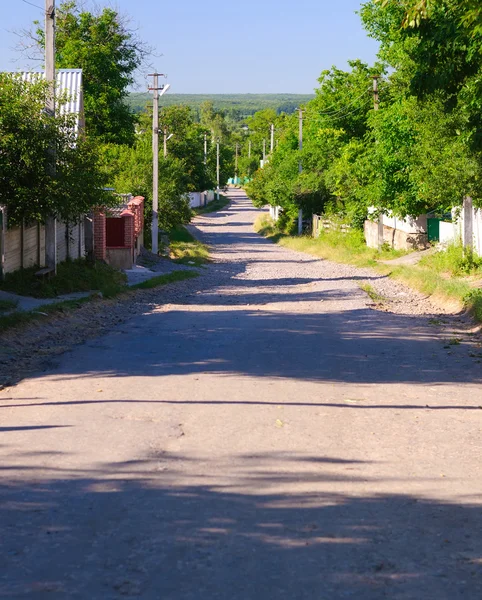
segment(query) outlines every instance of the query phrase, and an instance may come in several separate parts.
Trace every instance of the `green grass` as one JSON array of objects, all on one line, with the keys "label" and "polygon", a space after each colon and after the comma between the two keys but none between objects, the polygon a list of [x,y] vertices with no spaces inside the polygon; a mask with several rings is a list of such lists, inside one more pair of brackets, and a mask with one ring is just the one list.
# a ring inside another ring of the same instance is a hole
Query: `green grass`
[{"label": "green grass", "polygon": [[192,209],[192,212],[196,215],[205,214],[215,212],[223,209],[230,203],[230,199],[226,196],[222,194],[219,195],[219,200],[215,199],[207,204],[206,206]]},{"label": "green grass", "polygon": [[364,241],[363,233],[359,231],[351,231],[344,233],[334,231],[322,232],[318,239],[305,236],[289,236],[278,232],[270,218],[264,215],[255,223],[255,231],[285,247],[337,262],[354,265],[358,267],[371,267],[380,273],[402,282],[431,298],[436,303],[455,312],[464,309],[468,310],[478,322],[482,322],[482,289],[474,286],[477,275],[482,276],[482,259],[475,256],[464,256],[461,248],[456,246],[449,247],[447,252],[439,252],[426,256],[417,265],[388,265],[377,262],[406,254],[385,248],[380,251],[367,247]]},{"label": "green grass", "polygon": [[78,308],[83,304],[92,301],[93,296],[89,296],[81,299],[71,300],[51,304],[43,305],[32,311],[17,311],[6,315],[0,316],[0,331],[4,331],[9,328],[29,323],[33,321],[45,319],[45,318],[56,314],[69,312]]},{"label": "green grass", "polygon": [[383,304],[386,302],[386,298],[380,294],[368,283],[363,283],[358,286],[370,297],[370,298],[374,303],[379,304]]},{"label": "green grass", "polygon": [[255,222],[255,230],[259,233],[287,248],[300,251],[333,261],[348,264],[352,264],[359,267],[372,267],[378,264],[376,260],[386,260],[403,256],[406,252],[393,250],[389,248],[384,248],[380,251],[366,247],[363,232],[356,230],[351,230],[345,233],[335,230],[323,231],[317,239],[310,236],[291,236],[277,231],[269,216],[263,215]]},{"label": "green grass", "polygon": [[[6,315],[0,315],[0,331],[4,331],[9,328],[27,324],[34,321],[42,320],[59,313],[66,313],[74,310],[86,303],[97,299],[99,295],[93,295],[84,298],[64,301],[43,305],[32,311],[16,311]],[[132,290],[141,289],[151,289],[161,285],[165,285],[173,282],[180,281],[198,276],[198,273],[189,271],[179,271],[158,276],[130,287],[123,286],[117,293],[128,293]]]},{"label": "green grass", "polygon": [[175,263],[184,264],[190,266],[201,266],[209,261],[209,250],[207,246],[194,238],[184,226],[178,226],[170,232],[170,256]]},{"label": "green grass", "polygon": [[436,252],[425,257],[419,262],[420,266],[428,268],[442,274],[445,273],[451,276],[458,276],[482,274],[482,258],[478,257],[473,253],[469,253],[465,252],[461,244],[452,244],[447,247],[446,251]]},{"label": "green grass", "polygon": [[161,285],[184,280],[195,277],[199,275],[197,272],[189,271],[177,271],[171,273],[158,276],[139,283],[134,285],[129,288],[132,289],[151,289]]},{"label": "green grass", "polygon": [[14,310],[17,306],[18,302],[11,300],[6,300],[0,299],[0,313],[6,312]]},{"label": "green grass", "polygon": [[21,295],[39,298],[54,298],[61,294],[98,290],[106,297],[112,297],[124,289],[127,281],[125,274],[103,263],[98,262],[92,263],[82,259],[58,264],[57,275],[47,280],[38,278],[34,275],[38,270],[37,266],[7,274],[4,281],[0,283],[0,289]]}]

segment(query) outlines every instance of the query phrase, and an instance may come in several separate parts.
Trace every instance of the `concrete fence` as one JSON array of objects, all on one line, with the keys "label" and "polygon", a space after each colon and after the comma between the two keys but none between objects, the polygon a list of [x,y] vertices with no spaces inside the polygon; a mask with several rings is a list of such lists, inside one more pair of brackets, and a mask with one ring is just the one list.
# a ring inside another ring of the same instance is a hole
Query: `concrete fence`
[{"label": "concrete fence", "polygon": [[[36,223],[2,230],[2,273],[6,274],[20,269],[35,266],[44,267],[46,263],[45,254],[45,226],[39,223]],[[57,261],[62,262],[68,259],[77,259],[85,256],[84,224],[82,219],[79,223],[71,224],[57,222],[56,227],[57,249]]]}]

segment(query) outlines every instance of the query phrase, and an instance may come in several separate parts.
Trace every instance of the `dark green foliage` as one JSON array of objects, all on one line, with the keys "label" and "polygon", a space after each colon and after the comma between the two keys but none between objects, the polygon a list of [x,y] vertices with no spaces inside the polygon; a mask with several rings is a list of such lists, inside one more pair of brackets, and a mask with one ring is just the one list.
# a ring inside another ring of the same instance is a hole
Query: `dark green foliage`
[{"label": "dark green foliage", "polygon": [[[42,82],[31,84],[22,82],[18,77],[0,73],[0,204],[6,205],[9,226],[23,222],[42,221],[48,216],[54,215],[65,221],[74,221],[94,206],[110,201],[103,190],[106,181],[99,165],[99,159],[96,147],[90,140],[76,135],[72,116],[58,114],[55,118],[48,115],[44,109],[47,95],[47,85]],[[55,148],[55,165],[52,159]]]}]

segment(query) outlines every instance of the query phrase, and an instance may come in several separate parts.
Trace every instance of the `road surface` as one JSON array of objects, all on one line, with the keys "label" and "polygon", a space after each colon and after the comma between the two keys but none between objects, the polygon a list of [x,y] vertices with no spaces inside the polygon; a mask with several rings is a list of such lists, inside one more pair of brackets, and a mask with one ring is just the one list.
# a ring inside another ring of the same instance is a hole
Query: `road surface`
[{"label": "road surface", "polygon": [[427,317],[373,311],[359,285],[367,274],[284,249],[256,236],[251,225],[257,213],[239,190],[228,209],[196,219],[197,234],[211,244],[215,261],[184,298],[165,306],[160,288],[158,306],[64,355],[56,367],[0,393],[1,512],[0,517],[0,598],[59,599],[265,600],[406,599],[468,600],[482,597],[482,408],[480,348],[468,342],[450,344]]}]

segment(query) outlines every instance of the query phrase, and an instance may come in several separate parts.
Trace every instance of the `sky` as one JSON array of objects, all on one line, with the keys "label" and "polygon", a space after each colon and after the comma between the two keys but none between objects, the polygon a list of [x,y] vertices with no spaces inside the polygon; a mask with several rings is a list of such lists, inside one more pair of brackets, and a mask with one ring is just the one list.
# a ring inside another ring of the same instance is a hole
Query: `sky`
[{"label": "sky", "polygon": [[[358,58],[369,63],[375,62],[378,43],[366,36],[356,11],[360,8],[361,0],[244,0],[235,2],[228,0],[135,0],[95,0],[96,6],[112,6],[130,17],[131,25],[142,39],[155,49],[156,55],[150,59],[154,68],[166,75],[174,93],[312,93],[321,71],[335,65],[340,68],[346,68],[347,60]],[[21,38],[18,33],[36,19],[43,19],[44,0],[0,0],[0,71],[10,71],[34,67],[35,63],[19,56],[15,49]],[[137,91],[146,91],[145,73],[139,72]],[[90,0],[84,0],[89,7]]]}]

